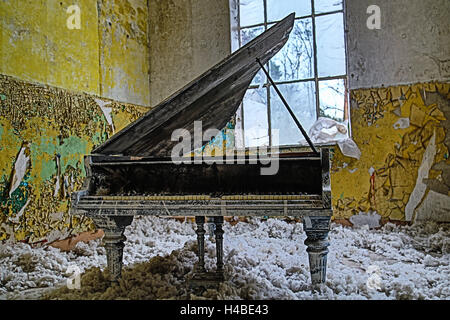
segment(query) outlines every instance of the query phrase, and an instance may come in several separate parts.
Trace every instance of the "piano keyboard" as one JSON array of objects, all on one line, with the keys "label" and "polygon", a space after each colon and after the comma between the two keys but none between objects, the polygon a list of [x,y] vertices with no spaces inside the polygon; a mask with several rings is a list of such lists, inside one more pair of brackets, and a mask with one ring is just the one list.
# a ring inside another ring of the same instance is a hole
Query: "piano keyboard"
[{"label": "piano keyboard", "polygon": [[109,195],[101,196],[96,196],[81,196],[77,204],[77,210],[85,214],[104,215],[145,215],[168,216],[195,216],[199,215],[208,216],[259,216],[263,215],[274,216],[303,216],[304,214],[313,213],[317,215],[329,215],[329,210],[323,210],[323,204],[321,195],[224,195],[220,197],[215,197],[208,195],[172,195],[132,196],[113,196]]},{"label": "piano keyboard", "polygon": [[223,196],[216,198],[209,195],[184,195],[180,196],[173,195],[169,196],[87,196],[83,197],[83,200],[117,201],[175,201],[210,200],[319,200],[322,198],[318,195],[229,195]]}]

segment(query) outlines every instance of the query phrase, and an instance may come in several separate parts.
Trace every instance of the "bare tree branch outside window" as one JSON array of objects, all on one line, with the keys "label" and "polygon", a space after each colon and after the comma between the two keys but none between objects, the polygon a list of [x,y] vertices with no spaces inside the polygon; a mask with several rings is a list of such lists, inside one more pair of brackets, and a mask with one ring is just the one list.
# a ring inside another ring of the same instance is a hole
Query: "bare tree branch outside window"
[{"label": "bare tree branch outside window", "polygon": [[[305,129],[308,131],[318,117],[327,117],[341,122],[348,119],[347,80],[345,64],[344,25],[343,21],[344,13],[343,0],[231,0],[238,1],[239,19],[239,34],[240,46],[244,45],[292,12],[296,13],[295,23],[289,40],[283,48],[269,63],[267,67],[271,76],[288,102]],[[255,77],[243,101],[240,117],[244,132],[256,129],[259,133],[245,142],[245,146],[272,145],[271,130],[279,129],[279,145],[304,145],[305,141],[292,119],[261,71]]]}]

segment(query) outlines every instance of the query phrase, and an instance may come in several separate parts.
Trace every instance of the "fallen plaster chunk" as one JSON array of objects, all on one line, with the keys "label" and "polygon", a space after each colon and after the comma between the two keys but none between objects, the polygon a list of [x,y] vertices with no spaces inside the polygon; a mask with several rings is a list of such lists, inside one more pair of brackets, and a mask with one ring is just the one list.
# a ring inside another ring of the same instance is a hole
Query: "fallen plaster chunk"
[{"label": "fallen plaster chunk", "polygon": [[25,152],[27,147],[23,146],[25,147],[22,147],[16,160],[14,167],[14,171],[11,183],[11,185],[9,193],[9,197],[11,197],[12,193],[17,189],[26,173],[27,170],[29,166],[29,162],[30,158]]},{"label": "fallen plaster chunk", "polygon": [[415,211],[417,207],[421,202],[426,193],[427,189],[427,185],[422,180],[428,178],[428,174],[433,164],[434,160],[437,150],[435,140],[436,142],[436,134],[435,132],[430,140],[422,158],[422,162],[418,170],[418,175],[415,186],[411,194],[407,204],[405,208],[405,221],[411,221],[413,217]]},{"label": "fallen plaster chunk", "polygon": [[410,126],[410,122],[409,118],[401,118],[393,125],[394,129],[405,129],[409,127]]},{"label": "fallen plaster chunk", "polygon": [[105,107],[105,105],[107,105],[111,103],[112,102],[106,101],[104,101],[99,99],[95,99],[96,102],[100,107],[109,125],[111,126],[113,134],[114,134],[115,131],[114,124],[111,117],[112,107]]},{"label": "fallen plaster chunk", "polygon": [[370,228],[368,229],[376,228],[380,226],[380,221],[381,217],[378,213],[374,212],[370,212],[366,213],[362,212],[359,212],[359,214],[351,216],[350,218],[350,222],[356,227],[360,227],[367,226]]}]

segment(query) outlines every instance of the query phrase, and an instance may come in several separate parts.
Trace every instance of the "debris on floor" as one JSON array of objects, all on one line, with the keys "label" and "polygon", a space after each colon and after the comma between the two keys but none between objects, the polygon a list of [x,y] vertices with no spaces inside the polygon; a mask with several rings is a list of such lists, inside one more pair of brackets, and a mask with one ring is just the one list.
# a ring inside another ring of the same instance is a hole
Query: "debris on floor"
[{"label": "debris on floor", "polygon": [[[216,289],[209,289],[201,295],[196,295],[187,288],[186,280],[192,273],[196,260],[196,240],[193,223],[154,217],[136,217],[125,233],[127,239],[124,251],[124,269],[119,284],[108,288],[105,251],[100,240],[78,243],[73,251],[64,252],[52,247],[32,248],[22,243],[2,245],[0,249],[0,299],[224,299],[450,299],[450,228],[449,224],[421,223],[410,226],[398,226],[389,223],[378,229],[369,229],[367,225],[355,228],[332,224],[328,258],[327,281],[320,292],[311,293],[308,259],[303,242],[306,238],[301,222],[253,218],[248,223],[224,224],[224,256],[226,281]],[[65,285],[69,276],[66,272],[71,265],[77,266],[82,274],[80,289],[70,289]],[[207,269],[215,270],[215,247],[212,239],[206,241],[205,264]]]}]

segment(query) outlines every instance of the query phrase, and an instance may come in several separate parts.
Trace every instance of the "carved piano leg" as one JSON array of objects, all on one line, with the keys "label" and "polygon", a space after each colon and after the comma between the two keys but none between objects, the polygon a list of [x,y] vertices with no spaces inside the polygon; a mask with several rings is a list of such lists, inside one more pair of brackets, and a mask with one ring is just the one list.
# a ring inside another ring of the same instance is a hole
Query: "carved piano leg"
[{"label": "carved piano leg", "polygon": [[222,228],[223,223],[224,219],[223,216],[218,216],[214,217],[215,228],[214,232],[216,240],[216,246],[217,268],[217,273],[219,273],[223,274],[223,236],[224,232]]},{"label": "carved piano leg", "polygon": [[328,235],[331,217],[323,216],[310,216],[312,217],[305,216],[303,219],[304,229],[308,238],[304,242],[306,246],[309,258],[312,288],[314,290],[326,281],[326,274],[328,247],[329,246]]},{"label": "carved piano leg", "polygon": [[199,262],[196,271],[193,276],[189,281],[190,288],[201,291],[194,291],[199,294],[208,288],[216,288],[223,279],[223,244],[222,246],[223,232],[222,227],[223,221],[223,217],[215,217],[214,220],[215,228],[214,233],[216,238],[217,266],[217,272],[207,272],[204,265],[205,235],[206,232],[204,226],[205,220],[205,216],[196,216],[195,221],[196,219],[197,228],[196,230],[198,242],[198,254]]},{"label": "carved piano leg", "polygon": [[107,257],[107,266],[111,277],[110,279],[112,283],[117,282],[121,275],[124,242],[126,238],[124,234],[125,227],[131,224],[133,217],[131,216],[105,216],[101,217],[93,217],[94,222],[98,228],[102,228],[105,234],[103,241],[105,246]]},{"label": "carved piano leg", "polygon": [[204,228],[205,218],[204,216],[196,216],[195,219],[197,226],[196,232],[197,236],[198,248],[198,260],[199,258],[198,264],[197,271],[201,273],[205,272],[204,254],[205,248],[205,232],[206,232]]}]

